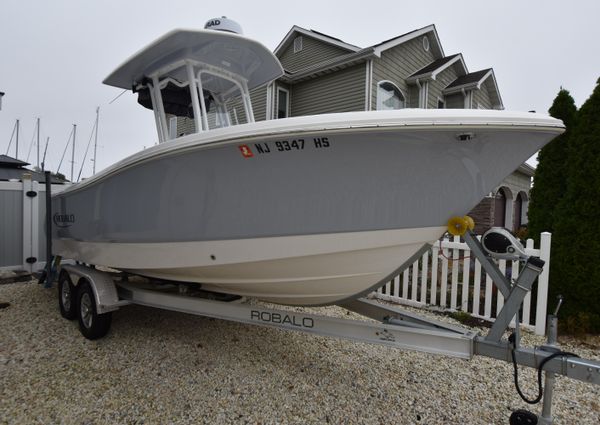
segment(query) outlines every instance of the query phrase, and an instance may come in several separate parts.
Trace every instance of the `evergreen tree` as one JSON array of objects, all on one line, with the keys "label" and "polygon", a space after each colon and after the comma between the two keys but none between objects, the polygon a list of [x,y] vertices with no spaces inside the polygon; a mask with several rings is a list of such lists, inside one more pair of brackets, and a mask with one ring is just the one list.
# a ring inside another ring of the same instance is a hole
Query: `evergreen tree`
[{"label": "evergreen tree", "polygon": [[542,149],[538,155],[538,163],[534,180],[534,185],[530,192],[530,202],[528,212],[528,234],[539,243],[540,233],[546,231],[554,233],[555,211],[566,190],[567,158],[569,139],[574,127],[577,109],[574,100],[568,91],[561,88],[549,111],[550,115],[563,121],[566,127],[566,132],[556,138]]},{"label": "evergreen tree", "polygon": [[550,301],[558,293],[565,295],[565,304],[560,314],[572,332],[600,332],[600,78],[591,96],[582,106],[578,114],[576,126],[569,140],[567,172],[568,176],[566,190],[554,217],[555,232],[553,239],[550,290]]}]

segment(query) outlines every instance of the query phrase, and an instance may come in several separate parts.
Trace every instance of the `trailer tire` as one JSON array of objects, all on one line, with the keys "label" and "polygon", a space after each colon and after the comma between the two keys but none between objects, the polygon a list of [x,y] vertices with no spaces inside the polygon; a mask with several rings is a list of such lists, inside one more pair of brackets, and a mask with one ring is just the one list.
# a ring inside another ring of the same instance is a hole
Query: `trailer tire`
[{"label": "trailer tire", "polygon": [[538,417],[533,413],[523,409],[518,409],[511,414],[509,421],[510,425],[538,425]]},{"label": "trailer tire", "polygon": [[80,331],[86,339],[94,340],[103,337],[108,333],[111,322],[111,313],[98,314],[97,311],[95,298],[93,290],[89,282],[83,277],[78,284],[77,299],[77,313]]},{"label": "trailer tire", "polygon": [[69,320],[73,320],[77,317],[76,295],[75,288],[70,278],[69,274],[65,271],[62,271],[59,277],[58,284],[58,299],[60,312],[62,317]]}]

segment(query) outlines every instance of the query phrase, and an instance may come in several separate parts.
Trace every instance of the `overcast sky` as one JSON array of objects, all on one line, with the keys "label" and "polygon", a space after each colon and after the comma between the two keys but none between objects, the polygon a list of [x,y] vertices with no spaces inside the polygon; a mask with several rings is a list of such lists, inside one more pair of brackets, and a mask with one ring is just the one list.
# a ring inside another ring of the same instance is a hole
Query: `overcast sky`
[{"label": "overcast sky", "polygon": [[[139,49],[173,28],[201,28],[208,19],[224,15],[240,22],[246,35],[274,49],[293,25],[320,31],[362,48],[430,24],[435,24],[446,55],[462,52],[470,72],[493,66],[506,109],[546,112],[561,86],[569,90],[579,107],[591,93],[600,74],[600,50],[597,45],[600,35],[600,0],[472,1],[355,1],[333,2],[306,0],[295,2],[270,1],[112,0],[95,1],[73,0],[0,0],[0,91],[5,92],[0,113],[0,153],[5,154],[16,118],[21,120],[19,158],[25,160],[33,137],[36,117],[41,117],[42,154],[46,138],[50,137],[47,160],[49,168],[56,170],[73,124],[77,124],[76,176],[94,123],[96,106],[100,107],[98,170],[155,143],[157,139],[152,112],[137,105],[134,95],[128,92],[110,105],[111,100],[120,94],[121,90],[102,85],[101,81],[118,65]],[[70,177],[70,150],[60,170]],[[84,163],[83,177],[91,175],[92,163],[89,159]],[[36,164],[36,148],[32,147],[28,163]],[[9,155],[14,156],[14,140]]]}]

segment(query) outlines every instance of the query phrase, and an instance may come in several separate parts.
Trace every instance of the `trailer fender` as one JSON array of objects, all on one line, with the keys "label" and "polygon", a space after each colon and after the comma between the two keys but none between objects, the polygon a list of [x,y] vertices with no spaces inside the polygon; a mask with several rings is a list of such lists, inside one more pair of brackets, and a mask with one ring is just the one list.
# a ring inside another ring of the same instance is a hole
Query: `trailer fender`
[{"label": "trailer fender", "polygon": [[98,315],[112,311],[118,310],[120,306],[130,303],[127,301],[120,301],[118,295],[115,283],[109,273],[81,265],[63,265],[61,270],[68,273],[74,285],[78,286],[82,278],[89,282],[94,294]]}]

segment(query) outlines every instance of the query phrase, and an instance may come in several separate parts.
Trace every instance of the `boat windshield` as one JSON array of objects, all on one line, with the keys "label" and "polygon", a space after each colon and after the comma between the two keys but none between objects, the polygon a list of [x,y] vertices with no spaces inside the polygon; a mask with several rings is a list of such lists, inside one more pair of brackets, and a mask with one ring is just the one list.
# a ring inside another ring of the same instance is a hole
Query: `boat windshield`
[{"label": "boat windshield", "polygon": [[159,138],[161,142],[202,131],[250,122],[254,121],[249,93],[245,79],[219,68],[190,60],[185,60],[178,64],[170,66],[162,72],[155,73],[153,77],[145,79],[136,88],[139,104],[154,111]]}]

